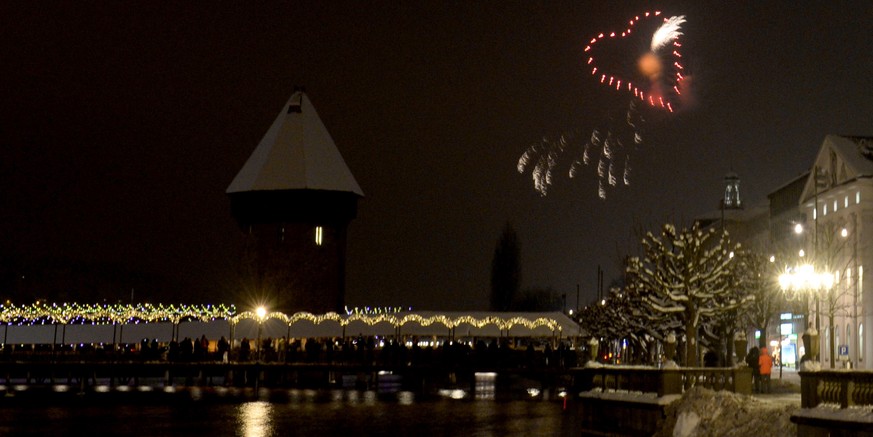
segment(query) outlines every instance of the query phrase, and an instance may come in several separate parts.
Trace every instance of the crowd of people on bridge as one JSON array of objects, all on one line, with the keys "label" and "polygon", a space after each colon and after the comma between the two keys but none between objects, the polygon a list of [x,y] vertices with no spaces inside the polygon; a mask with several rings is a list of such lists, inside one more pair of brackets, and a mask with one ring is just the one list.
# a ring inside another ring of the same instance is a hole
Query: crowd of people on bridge
[{"label": "crowd of people on bridge", "polygon": [[259,361],[264,362],[346,364],[366,364],[384,366],[425,366],[429,365],[472,366],[480,368],[572,368],[583,361],[577,355],[581,352],[564,341],[553,339],[519,338],[476,338],[457,340],[438,340],[413,337],[400,339],[360,335],[356,337],[336,338],[273,338],[255,339],[229,339],[223,336],[212,340],[202,335],[198,338],[185,337],[180,340],[161,342],[155,339],[142,339],[139,343],[114,345],[29,345],[24,348],[4,347],[5,354],[44,356],[50,353],[53,358],[67,357],[100,359],[108,357],[147,361],[191,362],[202,361],[237,362]]},{"label": "crowd of people on bridge", "polygon": [[[578,363],[577,352],[565,342],[558,342],[554,348],[549,340],[477,339],[466,341],[420,341],[417,337],[406,341],[390,338],[378,338],[371,336],[359,336],[352,338],[296,338],[263,339],[258,346],[254,340],[243,338],[231,348],[224,349],[221,345],[225,342],[224,338],[219,340],[214,359],[237,361],[248,361],[257,360],[267,362],[357,364],[369,364],[396,367],[414,365],[448,365],[453,366],[474,365],[478,367],[573,367]],[[167,359],[184,359],[186,356],[174,357],[168,355]]]}]

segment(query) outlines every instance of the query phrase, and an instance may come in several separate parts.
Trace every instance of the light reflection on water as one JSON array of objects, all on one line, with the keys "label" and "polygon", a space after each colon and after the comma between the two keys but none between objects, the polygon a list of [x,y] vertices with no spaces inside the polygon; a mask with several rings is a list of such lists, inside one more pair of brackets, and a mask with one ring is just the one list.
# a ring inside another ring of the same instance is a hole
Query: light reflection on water
[{"label": "light reflection on water", "polygon": [[271,412],[272,406],[269,402],[261,401],[243,403],[239,408],[239,435],[246,437],[265,437],[273,435],[271,427],[272,421]]},{"label": "light reflection on water", "polygon": [[376,435],[455,436],[484,437],[526,435],[579,435],[575,415],[563,410],[561,402],[531,399],[499,400],[481,400],[472,394],[462,400],[443,398],[420,400],[412,392],[399,392],[392,398],[370,391],[340,390],[324,392],[294,390],[280,401],[266,401],[259,397],[250,401],[224,400],[151,401],[139,404],[132,401],[138,394],[126,393],[125,402],[75,402],[52,406],[18,406],[7,398],[0,408],[0,435],[82,435],[186,437],[203,435],[218,436],[262,437],[298,435],[350,437]]},{"label": "light reflection on water", "polygon": [[491,400],[495,399],[496,389],[496,382],[497,374],[494,372],[477,372],[474,374],[475,388],[474,390],[476,399],[485,400]]}]

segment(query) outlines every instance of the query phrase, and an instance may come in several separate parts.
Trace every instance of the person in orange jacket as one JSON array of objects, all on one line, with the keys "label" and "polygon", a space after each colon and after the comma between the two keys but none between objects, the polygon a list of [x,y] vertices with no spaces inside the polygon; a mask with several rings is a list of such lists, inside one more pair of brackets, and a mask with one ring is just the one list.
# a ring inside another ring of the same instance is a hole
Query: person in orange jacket
[{"label": "person in orange jacket", "polygon": [[762,347],[760,351],[759,360],[758,360],[760,376],[761,386],[759,391],[762,393],[770,393],[770,378],[772,366],[772,358],[767,351],[766,347]]}]

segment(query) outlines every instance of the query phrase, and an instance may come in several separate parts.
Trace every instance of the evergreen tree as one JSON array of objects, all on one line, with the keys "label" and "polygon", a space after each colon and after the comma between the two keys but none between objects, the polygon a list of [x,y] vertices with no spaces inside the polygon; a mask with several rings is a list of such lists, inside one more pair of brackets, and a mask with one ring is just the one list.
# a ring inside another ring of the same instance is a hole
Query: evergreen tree
[{"label": "evergreen tree", "polygon": [[507,223],[497,243],[492,261],[491,282],[491,291],[490,306],[493,311],[507,311],[511,308],[513,301],[519,290],[521,277],[520,246],[519,238],[511,223]]},{"label": "evergreen tree", "polygon": [[[763,333],[769,332],[769,324],[774,317],[785,305],[783,295],[775,279],[778,275],[779,271],[774,263],[770,262],[767,256],[759,252],[746,251],[739,258],[739,267],[736,274],[738,288],[748,295],[752,297],[750,304],[743,312],[745,320],[745,325]],[[766,347],[767,336],[762,334],[759,339],[757,347]]]}]

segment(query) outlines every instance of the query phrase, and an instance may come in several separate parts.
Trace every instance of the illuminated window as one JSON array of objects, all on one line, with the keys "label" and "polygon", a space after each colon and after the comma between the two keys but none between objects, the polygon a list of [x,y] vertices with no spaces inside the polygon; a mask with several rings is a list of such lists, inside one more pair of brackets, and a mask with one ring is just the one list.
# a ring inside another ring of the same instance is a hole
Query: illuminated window
[{"label": "illuminated window", "polygon": [[829,205],[825,204],[823,206],[823,216],[826,216],[828,213],[828,206]]},{"label": "illuminated window", "polygon": [[323,229],[320,225],[315,228],[315,244],[319,246],[321,246],[323,242]]},{"label": "illuminated window", "polygon": [[849,205],[849,197],[847,196],[845,196],[844,203],[844,207],[846,207],[846,209]]},{"label": "illuminated window", "polygon": [[859,191],[857,192],[856,193],[855,200],[856,204],[859,204],[860,202],[860,191]]},{"label": "illuminated window", "polygon": [[833,206],[833,210],[835,213],[838,209],[838,201],[836,200],[834,200]]},{"label": "illuminated window", "polygon": [[813,217],[813,220],[817,219],[817,209],[813,209],[812,213]]}]

